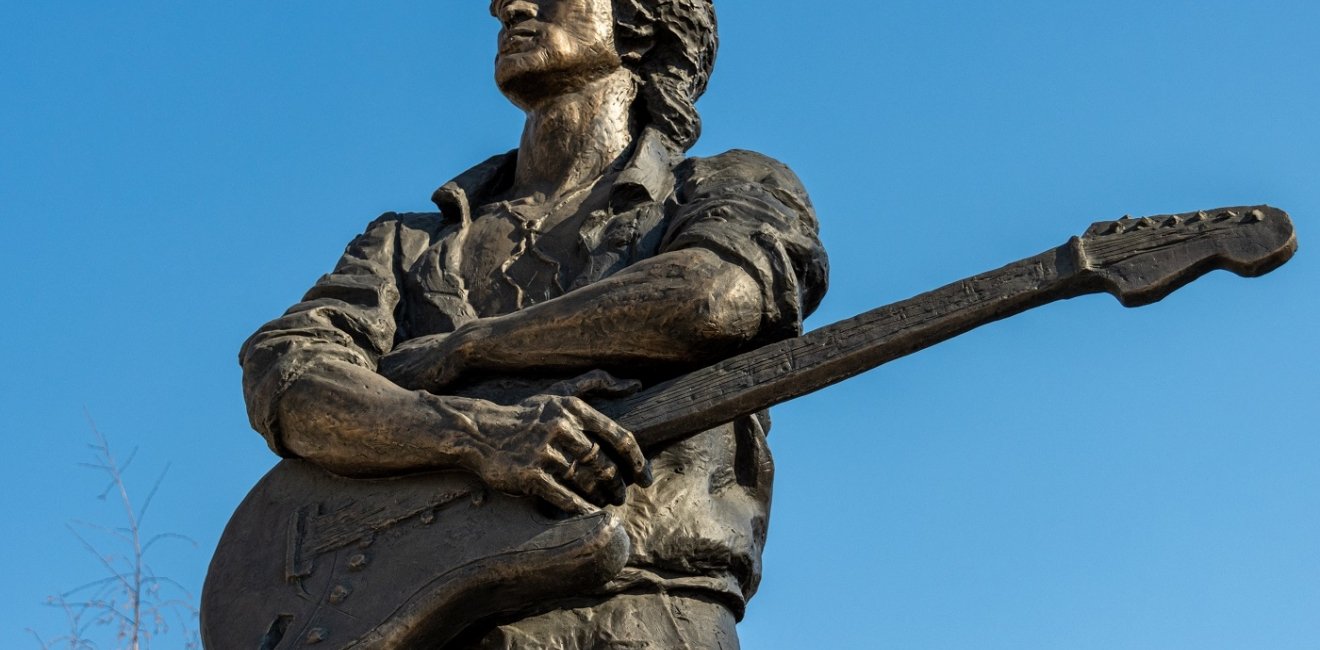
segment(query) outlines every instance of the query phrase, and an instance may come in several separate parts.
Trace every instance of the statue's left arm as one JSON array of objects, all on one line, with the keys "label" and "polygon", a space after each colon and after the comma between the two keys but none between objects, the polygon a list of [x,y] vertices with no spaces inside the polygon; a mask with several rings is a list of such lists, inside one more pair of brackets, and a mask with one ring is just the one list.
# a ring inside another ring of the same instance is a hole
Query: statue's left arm
[{"label": "statue's left arm", "polygon": [[626,375],[631,363],[688,367],[709,363],[753,344],[799,334],[803,316],[814,308],[825,290],[827,263],[818,239],[815,215],[800,182],[785,166],[758,154],[736,151],[708,159],[692,159],[679,168],[678,209],[674,212],[658,255],[590,285],[508,315],[473,320],[446,335],[406,343],[382,360],[381,372],[406,387],[437,390],[470,372],[517,373],[534,369],[569,372],[602,368]]}]

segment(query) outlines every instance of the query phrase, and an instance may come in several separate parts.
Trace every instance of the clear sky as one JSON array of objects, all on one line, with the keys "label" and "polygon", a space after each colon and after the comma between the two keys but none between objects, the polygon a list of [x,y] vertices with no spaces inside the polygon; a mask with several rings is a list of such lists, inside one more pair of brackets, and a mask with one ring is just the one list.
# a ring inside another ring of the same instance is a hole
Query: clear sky
[{"label": "clear sky", "polygon": [[[1309,0],[1205,0],[808,2],[720,0],[723,46],[704,110],[706,133],[694,155],[746,147],[793,166],[813,195],[832,262],[832,291],[808,326],[818,326],[1056,246],[1098,219],[1268,202],[1293,213],[1302,249],[1290,264],[1260,280],[1215,273],[1151,307],[1128,311],[1106,296],[1083,297],[998,323],[774,410],[778,477],[764,583],[741,628],[746,648],[1314,649],[1320,634],[1320,334],[1320,234],[1312,225],[1320,211],[1320,4]],[[162,2],[5,2],[0,7],[0,212],[9,239],[0,399],[6,573],[0,584],[0,648],[37,647],[25,628],[58,635],[61,615],[41,606],[44,597],[98,576],[99,566],[64,527],[67,520],[118,521],[87,461],[85,409],[121,452],[141,448],[128,478],[141,495],[168,464],[170,469],[145,526],[190,535],[199,546],[162,544],[156,569],[196,591],[228,514],[275,459],[246,423],[235,355],[244,337],[295,301],[366,223],[385,210],[426,210],[431,189],[472,164],[516,145],[522,117],[492,87],[494,23],[482,2]]]}]

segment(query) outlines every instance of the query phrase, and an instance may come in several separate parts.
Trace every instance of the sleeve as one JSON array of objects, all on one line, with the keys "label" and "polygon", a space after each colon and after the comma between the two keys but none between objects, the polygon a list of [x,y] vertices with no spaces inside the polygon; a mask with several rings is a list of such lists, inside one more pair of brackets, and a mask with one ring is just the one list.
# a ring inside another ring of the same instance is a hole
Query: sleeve
[{"label": "sleeve", "polygon": [[757,153],[736,150],[707,159],[691,159],[678,169],[678,206],[661,243],[661,252],[693,247],[707,248],[745,269],[761,286],[765,308],[760,337],[763,341],[777,340],[801,334],[803,319],[816,309],[826,290],[828,279],[828,260],[818,236],[818,224],[813,207],[799,179],[783,164]]},{"label": "sleeve", "polygon": [[282,443],[278,418],[280,401],[290,385],[310,370],[329,368],[337,363],[347,363],[374,370],[380,357],[392,348],[396,328],[394,313],[400,299],[397,277],[396,251],[400,224],[398,216],[390,213],[374,221],[365,232],[350,243],[332,273],[321,277],[299,302],[278,318],[264,325],[243,344],[239,356],[243,372],[243,386],[250,422],[278,455],[289,456]]}]

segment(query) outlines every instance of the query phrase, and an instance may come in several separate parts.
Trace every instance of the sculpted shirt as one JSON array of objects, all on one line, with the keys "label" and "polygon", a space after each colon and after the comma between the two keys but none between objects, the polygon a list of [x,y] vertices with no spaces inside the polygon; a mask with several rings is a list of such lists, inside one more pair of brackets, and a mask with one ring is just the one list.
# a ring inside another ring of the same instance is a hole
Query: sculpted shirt
[{"label": "sculpted shirt", "polygon": [[[287,387],[306,373],[325,372],[324,361],[349,362],[375,371],[379,358],[409,338],[449,332],[470,320],[509,313],[602,279],[640,260],[678,249],[703,247],[746,269],[762,289],[765,309],[756,345],[800,334],[802,319],[816,307],[826,288],[827,265],[813,209],[800,182],[783,164],[746,150],[675,161],[652,135],[642,137],[627,163],[583,190],[582,209],[543,231],[535,213],[521,203],[499,200],[511,183],[517,152],[496,156],[441,187],[433,194],[439,213],[384,214],[351,243],[332,273],[321,278],[299,304],[252,335],[239,353],[250,420],[276,453],[290,456],[280,440],[279,403]],[[602,593],[647,586],[699,589],[725,600],[738,616],[758,585],[769,510],[773,465],[766,443],[767,417],[749,416],[667,446],[652,457],[654,484],[646,489],[630,486],[626,505],[610,508],[623,522],[634,544],[628,567]],[[539,379],[504,381],[509,401],[536,389]]]}]

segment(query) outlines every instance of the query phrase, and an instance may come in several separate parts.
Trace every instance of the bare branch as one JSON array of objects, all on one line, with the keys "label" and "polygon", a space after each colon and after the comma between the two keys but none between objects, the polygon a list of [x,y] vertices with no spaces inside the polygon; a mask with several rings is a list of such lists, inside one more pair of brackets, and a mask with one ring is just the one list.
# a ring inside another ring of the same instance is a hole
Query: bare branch
[{"label": "bare branch", "polygon": [[96,558],[111,575],[127,588],[132,588],[127,579],[105,556],[71,526],[67,526],[68,529],[81,544],[85,550]]},{"label": "bare branch", "polygon": [[160,486],[169,470],[170,465],[167,464],[165,468],[160,474],[144,501],[143,505],[137,516],[137,521],[140,526],[151,503],[159,490]]},{"label": "bare branch", "polygon": [[[135,508],[124,473],[137,457],[138,449],[134,448],[122,463],[115,455],[107,439],[83,409],[94,439],[88,446],[93,456],[92,461],[78,464],[103,474],[109,481],[97,498],[104,501],[114,492],[125,522],[120,526],[110,526],[75,520],[65,525],[83,548],[98,561],[106,575],[48,599],[47,604],[64,610],[68,631],[63,635],[47,640],[33,630],[28,630],[43,650],[66,646],[70,650],[94,650],[98,647],[87,634],[94,628],[109,627],[113,632],[114,644],[122,650],[141,650],[175,632],[182,635],[184,648],[200,648],[195,622],[198,611],[191,592],[175,579],[156,575],[149,564],[147,554],[158,542],[175,539],[185,541],[196,547],[197,543],[187,536],[171,532],[144,535],[143,522],[168,473],[168,466],[158,475],[140,508]],[[79,531],[80,528],[112,541],[117,550],[108,552]],[[75,594],[85,594],[77,600],[70,600]]]}]

